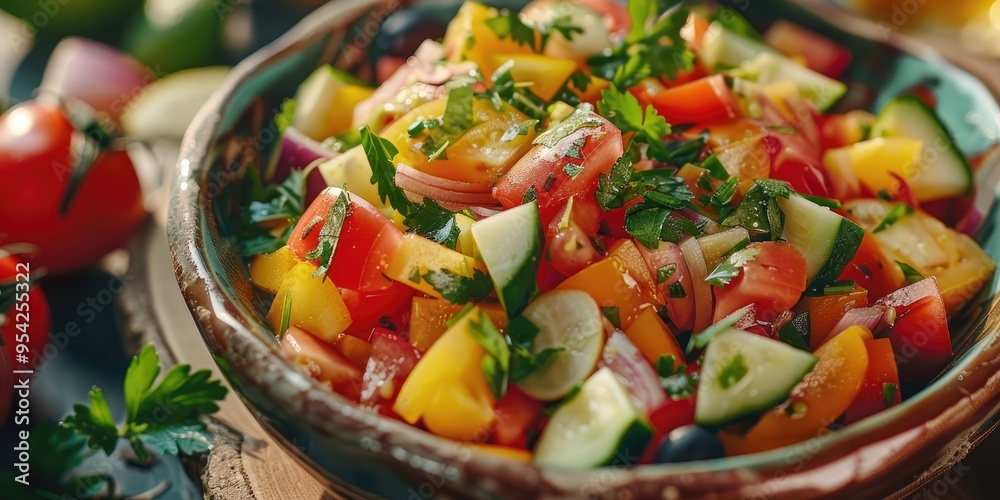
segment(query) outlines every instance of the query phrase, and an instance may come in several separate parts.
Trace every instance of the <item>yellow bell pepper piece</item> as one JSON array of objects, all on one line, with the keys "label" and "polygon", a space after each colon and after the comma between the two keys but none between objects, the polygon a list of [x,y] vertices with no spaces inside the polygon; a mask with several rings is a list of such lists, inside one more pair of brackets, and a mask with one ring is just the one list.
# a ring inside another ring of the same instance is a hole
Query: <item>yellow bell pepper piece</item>
[{"label": "yellow bell pepper piece", "polygon": [[274,252],[255,256],[251,261],[250,268],[250,278],[252,283],[259,288],[269,293],[276,293],[280,287],[286,275],[298,262],[288,247],[286,246]]},{"label": "yellow bell pepper piece", "polygon": [[[838,171],[838,162],[849,160],[855,174],[860,181],[873,192],[885,190],[895,194],[899,188],[899,181],[891,174],[895,174],[905,179],[911,179],[917,172],[917,161],[923,149],[922,141],[906,138],[876,138],[849,146],[828,151],[824,156],[824,165],[831,171]],[[841,151],[848,151],[846,157]]]},{"label": "yellow bell pepper piece", "polygon": [[515,82],[524,84],[531,83],[530,90],[536,95],[546,102],[550,101],[563,86],[570,76],[577,68],[576,62],[567,59],[555,58],[537,54],[499,54],[493,56],[493,61],[498,68],[509,61],[513,62],[510,72],[512,77]]},{"label": "yellow bell pepper piece", "polygon": [[420,236],[412,233],[404,235],[403,240],[385,271],[385,275],[391,279],[398,281],[437,298],[442,298],[441,294],[422,277],[432,270],[448,270],[459,276],[472,278],[476,269],[486,273],[485,265],[470,257]]},{"label": "yellow bell pepper piece", "polygon": [[278,291],[267,316],[268,322],[278,334],[285,333],[279,331],[286,296],[290,297],[291,304],[289,325],[298,327],[333,345],[337,341],[338,337],[352,322],[351,316],[337,288],[332,281],[325,276],[313,277],[317,270],[315,266],[306,262],[299,262],[286,275]]},{"label": "yellow bell pepper piece", "polygon": [[505,61],[496,64],[493,54],[529,54],[533,52],[531,47],[520,44],[509,37],[501,39],[485,21],[499,15],[497,10],[477,2],[467,1],[462,6],[456,16],[449,24],[443,41],[450,61],[472,61],[478,64],[483,75],[491,76],[497,67]]}]

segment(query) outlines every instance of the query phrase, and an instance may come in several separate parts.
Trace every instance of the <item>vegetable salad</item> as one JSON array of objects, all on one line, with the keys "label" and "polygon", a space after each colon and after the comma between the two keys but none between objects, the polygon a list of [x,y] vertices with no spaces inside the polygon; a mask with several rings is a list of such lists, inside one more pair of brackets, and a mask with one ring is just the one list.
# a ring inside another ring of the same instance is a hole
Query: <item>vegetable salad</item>
[{"label": "vegetable salad", "polygon": [[327,66],[315,70],[275,119],[284,139],[273,164],[249,179],[240,250],[250,258],[250,280],[273,300],[267,315],[283,356],[344,397],[371,410],[489,453],[550,467],[575,468],[700,460],[765,451],[819,436],[892,407],[935,377],[953,357],[949,323],[989,279],[996,266],[971,237],[983,219],[972,206],[973,170],[935,114],[932,94],[901,94],[875,113],[837,107],[849,86],[839,79],[853,55],[833,42],[782,20],[761,35],[734,11],[705,4],[599,0],[537,0],[517,13],[467,1],[449,24],[441,41],[425,40],[410,58],[388,53],[377,61],[378,87]]}]

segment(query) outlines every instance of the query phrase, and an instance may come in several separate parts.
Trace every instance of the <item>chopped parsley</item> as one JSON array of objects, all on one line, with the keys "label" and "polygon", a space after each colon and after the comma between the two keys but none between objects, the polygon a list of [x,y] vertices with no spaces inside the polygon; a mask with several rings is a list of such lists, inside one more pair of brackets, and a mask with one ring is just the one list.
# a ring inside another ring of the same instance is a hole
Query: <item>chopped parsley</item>
[{"label": "chopped parsley", "polygon": [[473,337],[484,349],[489,354],[482,359],[481,367],[496,399],[500,400],[506,393],[508,384],[510,363],[510,352],[505,338],[496,327],[485,313],[478,311],[478,317],[470,319],[468,323],[468,330]]},{"label": "chopped parsley", "polygon": [[597,104],[599,113],[621,130],[623,134],[633,133],[632,141],[627,149],[631,149],[637,143],[643,143],[648,145],[647,154],[652,158],[663,161],[668,161],[672,156],[671,152],[664,143],[664,137],[671,135],[671,127],[661,115],[651,106],[647,106],[644,111],[636,97],[627,91],[621,91],[613,86],[602,91],[602,98]]},{"label": "chopped parsley", "polygon": [[657,270],[657,284],[662,284],[671,278],[675,272],[677,268],[676,264],[671,264],[662,267]]},{"label": "chopped parsley", "polygon": [[732,313],[699,333],[692,335],[691,340],[688,346],[688,353],[706,347],[713,338],[720,333],[732,327],[743,319],[753,309],[753,305],[751,304]]},{"label": "chopped parsley", "polygon": [[388,200],[389,204],[398,212],[407,216],[413,208],[413,204],[406,196],[402,189],[397,186],[395,180],[395,166],[392,159],[399,153],[392,142],[377,135],[366,125],[361,131],[361,144],[367,158],[372,171],[370,182],[376,186],[380,200],[384,203]]},{"label": "chopped parsley", "polygon": [[452,249],[456,248],[461,231],[455,218],[460,214],[472,218],[476,218],[468,211],[453,212],[444,208],[433,199],[425,198],[423,203],[414,206],[414,210],[406,216],[403,222],[410,230],[440,244]]},{"label": "chopped parsley", "polygon": [[[535,138],[533,144],[540,144],[550,148],[556,147],[559,142],[583,128],[592,128],[600,126],[602,122],[601,118],[597,116],[593,113],[593,108],[588,104],[582,104],[569,117],[550,128]],[[576,160],[580,155],[580,150],[586,143],[577,145],[575,144],[568,149],[576,148]],[[569,150],[565,156],[573,158],[573,153]]]},{"label": "chopped parsley", "polygon": [[787,198],[791,196],[792,192],[788,185],[782,181],[767,179],[758,179],[748,191],[739,205],[729,216],[722,220],[722,225],[730,227],[741,226],[747,229],[754,236],[768,236],[771,240],[776,240],[781,237],[784,221],[784,216],[776,200],[780,197]]},{"label": "chopped parsley", "polygon": [[698,379],[698,374],[686,374],[687,365],[678,362],[673,355],[664,355],[659,358],[655,364],[656,371],[660,379],[661,385],[666,393],[673,399],[684,399],[692,396],[697,385]]},{"label": "chopped parsley", "polygon": [[483,299],[489,296],[493,291],[493,283],[487,275],[478,269],[474,270],[472,277],[462,276],[448,269],[442,269],[429,271],[421,276],[425,281],[446,300],[455,304],[464,304],[474,299]]},{"label": "chopped parsley", "polygon": [[[348,191],[341,191],[336,200],[329,208],[319,233],[317,245],[313,250],[306,254],[306,258],[310,260],[319,260],[319,266],[313,277],[325,276],[330,268],[335,251],[338,244],[343,225],[351,210],[350,196]],[[302,237],[306,238],[306,232],[304,231]]]},{"label": "chopped parsley", "polygon": [[458,79],[447,82],[448,95],[444,113],[438,124],[433,120],[424,120],[418,123],[424,124],[417,130],[407,129],[412,138],[426,132],[426,137],[421,148],[422,152],[428,157],[428,162],[447,158],[446,151],[449,146],[457,141],[463,134],[474,126],[474,119],[473,106],[474,96],[472,80],[467,79]]},{"label": "chopped parsley", "polygon": [[[286,243],[304,211],[305,179],[301,170],[292,170],[286,180],[277,185],[264,186],[259,177],[259,173],[255,167],[249,167],[244,178],[245,207],[243,211],[243,236],[240,241],[240,253],[244,256],[271,253],[283,247]],[[276,233],[272,231],[271,225],[276,221],[282,221],[286,228]]]},{"label": "chopped parsley", "polygon": [[719,263],[716,267],[705,279],[705,281],[717,287],[721,288],[731,283],[731,281],[737,277],[747,263],[755,260],[760,251],[759,248],[752,247],[748,247],[733,253],[725,260]]},{"label": "chopped parsley", "polygon": [[724,389],[728,389],[737,383],[745,377],[749,370],[745,360],[742,355],[737,353],[723,366],[718,375],[716,381]]},{"label": "chopped parsley", "polygon": [[914,213],[914,209],[910,205],[903,203],[895,203],[890,209],[881,222],[873,229],[873,233],[877,233],[888,229],[897,223],[902,219]]},{"label": "chopped parsley", "polygon": [[900,267],[908,284],[914,284],[926,278],[918,271],[913,267],[906,263],[899,261],[895,261]]},{"label": "chopped parsley", "polygon": [[572,23],[572,19],[569,15],[560,16],[543,23],[533,26],[527,24],[522,21],[516,12],[504,9],[495,16],[485,21],[486,25],[501,39],[509,38],[522,46],[527,46],[537,53],[543,52],[545,47],[553,34],[558,32],[567,40],[572,40],[575,35],[584,33],[582,28]]},{"label": "chopped parsley", "polygon": [[565,351],[565,348],[547,348],[535,354],[533,347],[534,341],[540,331],[538,327],[524,316],[518,316],[512,319],[508,327],[508,334],[510,342],[511,364],[510,381],[515,382],[522,380],[542,368],[558,353]]},{"label": "chopped parsley", "polygon": [[887,408],[892,406],[895,400],[896,395],[898,391],[898,386],[894,383],[884,383],[882,389],[883,398],[885,405]]}]

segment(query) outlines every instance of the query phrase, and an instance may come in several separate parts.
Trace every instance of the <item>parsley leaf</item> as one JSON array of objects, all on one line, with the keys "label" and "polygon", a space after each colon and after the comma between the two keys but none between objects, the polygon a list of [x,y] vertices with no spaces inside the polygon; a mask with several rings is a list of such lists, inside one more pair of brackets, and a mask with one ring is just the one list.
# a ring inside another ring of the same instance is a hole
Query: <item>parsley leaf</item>
[{"label": "parsley leaf", "polygon": [[474,126],[473,100],[474,96],[472,81],[467,79],[450,80],[445,86],[448,92],[445,110],[440,121],[426,120],[417,123],[423,124],[423,128],[419,130],[412,127],[408,131],[413,138],[422,131],[426,131],[427,135],[421,148],[430,163],[438,159],[446,159],[446,149],[457,141],[463,134]]},{"label": "parsley leaf", "polygon": [[675,272],[677,268],[677,265],[672,263],[662,267],[657,270],[657,284],[661,284],[667,281]]},{"label": "parsley leaf", "polygon": [[616,87],[623,89],[630,88],[643,79],[649,77],[665,77],[670,80],[675,80],[679,71],[693,68],[694,56],[680,34],[681,28],[686,24],[690,9],[686,7],[675,8],[667,15],[660,18],[660,13],[674,7],[678,2],[674,1],[658,2],[654,0],[629,0],[626,5],[632,21],[632,29],[623,44],[613,49],[610,54],[602,54],[591,58],[588,62],[593,73],[598,76],[613,82]]},{"label": "parsley leaf", "polygon": [[218,412],[217,402],[225,397],[227,390],[217,380],[210,380],[211,372],[207,370],[190,371],[190,366],[185,364],[175,365],[154,385],[160,372],[159,357],[152,345],[146,345],[132,361],[125,375],[124,390],[126,417],[123,425],[119,430],[101,390],[95,386],[90,393],[90,406],[76,405],[73,412],[63,420],[62,425],[87,439],[88,445],[93,449],[102,449],[107,455],[113,452],[119,439],[123,438],[129,441],[137,457],[143,461],[148,459],[146,444],[167,454],[204,452],[211,447],[211,437],[201,420],[200,415]]},{"label": "parsley leaf", "polygon": [[[332,263],[333,258],[345,220],[350,214],[351,210],[350,195],[348,191],[341,191],[334,203],[331,204],[323,221],[323,225],[319,232],[317,245],[313,250],[306,254],[306,258],[310,260],[319,260],[319,267],[312,277],[317,278],[326,275]],[[309,231],[303,231],[302,238],[306,237]]]},{"label": "parsley leaf", "polygon": [[479,269],[475,269],[472,277],[462,276],[448,269],[432,270],[422,275],[423,279],[431,285],[445,299],[455,304],[463,304],[474,299],[482,299],[488,297],[493,291],[493,284],[489,277]]},{"label": "parsley leaf", "polygon": [[895,400],[896,394],[898,392],[898,388],[897,384],[889,382],[891,383],[884,383],[882,390],[884,403],[887,408],[892,406]]},{"label": "parsley leaf", "polygon": [[550,20],[544,21],[534,26],[528,25],[521,20],[517,13],[504,9],[496,16],[485,21],[487,25],[501,39],[509,38],[521,45],[531,47],[534,52],[539,53],[543,52],[553,33],[559,32],[566,40],[572,40],[575,35],[584,33],[584,29],[572,23],[572,18],[567,15],[556,17]]},{"label": "parsley leaf", "polygon": [[731,281],[737,277],[747,263],[755,260],[760,250],[755,247],[748,247],[733,253],[725,260],[719,263],[716,267],[705,279],[705,281],[717,287],[721,288],[731,283]]},{"label": "parsley leaf", "polygon": [[383,204],[387,200],[394,209],[404,215],[408,215],[413,208],[413,204],[396,184],[395,179],[395,166],[392,159],[399,153],[391,141],[380,137],[373,132],[368,125],[361,130],[361,144],[370,165],[372,172],[371,183],[376,185],[379,197]]},{"label": "parsley leaf", "polygon": [[694,393],[698,380],[698,374],[686,374],[687,365],[681,363],[672,355],[664,355],[657,360],[655,367],[664,391],[673,399],[683,399],[691,397]]},{"label": "parsley leaf", "polygon": [[524,316],[517,316],[511,320],[508,326],[508,337],[510,341],[511,362],[510,381],[515,382],[520,381],[542,368],[558,353],[565,351],[565,348],[546,348],[535,354],[533,348],[534,340],[540,330],[537,326]]},{"label": "parsley leaf", "polygon": [[672,156],[662,140],[671,133],[671,127],[666,121],[652,106],[647,106],[644,111],[636,97],[629,92],[622,92],[615,87],[611,87],[602,91],[602,98],[597,104],[599,113],[620,129],[623,134],[634,133],[632,141],[644,143],[649,146],[647,153],[650,157],[664,161]]},{"label": "parsley leaf", "polygon": [[896,262],[902,270],[905,278],[908,284],[914,284],[926,278],[918,271],[913,267],[906,263],[897,260]]},{"label": "parsley leaf", "polygon": [[689,164],[697,164],[708,143],[709,136],[709,132],[706,128],[698,137],[689,140],[677,141],[666,143],[664,149],[665,155],[656,159],[664,162],[670,165],[679,167]]},{"label": "parsley leaf", "polygon": [[881,222],[873,229],[872,233],[877,233],[888,229],[907,216],[912,214],[914,211],[913,207],[904,203],[895,203],[890,209]]},{"label": "parsley leaf", "polygon": [[628,155],[623,155],[614,164],[609,174],[601,174],[598,180],[598,186],[595,193],[596,198],[602,210],[608,212],[613,209],[622,207],[627,200],[623,199],[625,194],[629,192],[630,181],[634,172],[631,160]]},{"label": "parsley leaf", "polygon": [[433,199],[425,198],[423,203],[415,206],[414,210],[404,218],[404,224],[412,231],[440,244],[444,245],[451,249],[455,249],[461,232],[456,220],[458,213],[475,219],[468,211],[454,212],[444,208]]},{"label": "parsley leaf", "polygon": [[[592,107],[588,104],[582,104],[569,117],[549,128],[534,139],[533,144],[539,144],[550,148],[554,148],[563,140],[583,128],[592,128],[600,126],[602,122],[601,118],[595,115]],[[581,147],[585,144],[580,144],[577,148]],[[586,137],[580,139],[586,140]]]},{"label": "parsley leaf", "polygon": [[787,198],[791,196],[792,192],[788,185],[782,181],[767,179],[758,179],[748,191],[735,211],[722,221],[722,225],[730,227],[741,226],[745,228],[753,235],[767,235],[773,240],[780,238],[783,229],[784,215],[781,211],[776,199],[780,197]]},{"label": "parsley leaf", "polygon": [[508,377],[510,365],[510,353],[506,340],[486,314],[478,310],[478,317],[470,319],[468,323],[470,333],[489,355],[482,360],[482,369],[497,400],[501,399],[507,391]]},{"label": "parsley leaf", "polygon": [[[244,200],[242,235],[240,242],[240,254],[246,256],[273,252],[284,246],[303,212],[306,187],[302,170],[292,170],[286,180],[279,184],[264,187],[256,168],[250,166],[244,179]],[[274,234],[272,227],[276,221],[283,221],[284,229]]]}]

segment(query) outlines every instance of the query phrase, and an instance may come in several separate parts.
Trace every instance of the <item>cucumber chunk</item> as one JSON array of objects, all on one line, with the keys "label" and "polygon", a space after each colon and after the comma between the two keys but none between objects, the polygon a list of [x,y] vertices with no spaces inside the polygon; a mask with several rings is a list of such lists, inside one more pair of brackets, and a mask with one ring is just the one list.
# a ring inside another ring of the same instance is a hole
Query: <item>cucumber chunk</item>
[{"label": "cucumber chunk", "polygon": [[540,329],[533,342],[533,352],[537,354],[549,348],[562,349],[543,366],[517,383],[523,391],[538,400],[553,401],[564,397],[575,387],[579,386],[593,372],[604,346],[604,332],[602,314],[595,300],[586,292],[575,290],[555,290],[542,295],[524,310],[523,316]]},{"label": "cucumber chunk", "polygon": [[777,340],[730,328],[714,337],[707,348],[699,381],[695,413],[695,421],[702,426],[720,426],[744,416],[774,407],[786,399],[793,387],[797,384],[810,372],[817,361],[816,356]]},{"label": "cucumber chunk", "polygon": [[722,23],[716,21],[711,24],[705,33],[700,54],[701,61],[709,68],[727,69],[736,67],[745,62],[750,60],[763,53],[776,53],[772,48],[761,42],[738,34],[726,29]]},{"label": "cucumber chunk", "polygon": [[330,114],[335,113],[341,114],[350,111],[342,109],[335,109],[338,90],[348,85],[365,86],[366,84],[353,75],[337,69],[327,64],[316,69],[299,87],[295,97],[296,101],[292,124],[296,129],[314,140],[323,141],[332,135]]},{"label": "cucumber chunk", "polygon": [[807,279],[813,288],[835,282],[843,270],[853,258],[862,241],[864,230],[856,224],[825,207],[820,206],[797,194],[793,194],[788,198],[776,198],[785,220],[782,237],[803,254],[807,264]]},{"label": "cucumber chunk", "polygon": [[605,465],[626,465],[634,462],[642,453],[652,437],[652,429],[646,418],[634,405],[629,394],[608,367],[599,370],[584,383],[579,392],[557,410],[543,432],[535,449],[534,460],[538,465],[571,469],[588,469]]},{"label": "cucumber chunk", "polygon": [[502,305],[510,318],[520,314],[528,304],[536,288],[535,279],[540,264],[544,243],[544,235],[540,219],[537,203],[533,201],[502,212],[472,224],[471,232],[476,246],[488,270]]},{"label": "cucumber chunk", "polygon": [[790,80],[796,84],[801,95],[812,103],[821,111],[826,111],[833,107],[847,92],[848,88],[844,83],[812,70],[787,57],[769,52],[763,52],[738,67],[733,73],[738,76],[743,77],[761,84],[765,84]]},{"label": "cucumber chunk", "polygon": [[886,104],[876,118],[872,128],[872,137],[900,137],[921,140],[925,147],[918,157],[914,171],[907,179],[908,184],[919,201],[930,201],[965,195],[971,192],[973,184],[973,176],[971,168],[966,158],[958,149],[950,133],[941,122],[935,112],[916,96],[908,95],[898,97]]}]

